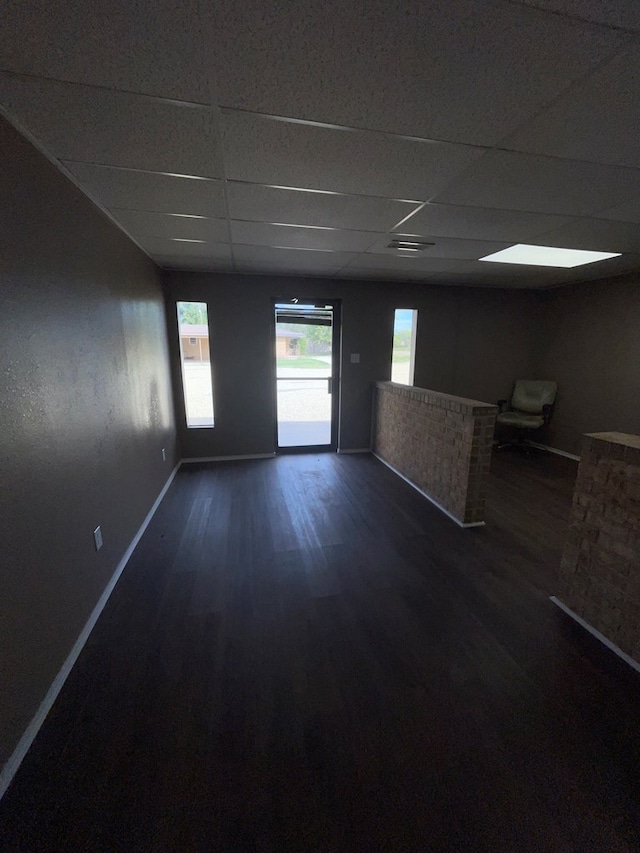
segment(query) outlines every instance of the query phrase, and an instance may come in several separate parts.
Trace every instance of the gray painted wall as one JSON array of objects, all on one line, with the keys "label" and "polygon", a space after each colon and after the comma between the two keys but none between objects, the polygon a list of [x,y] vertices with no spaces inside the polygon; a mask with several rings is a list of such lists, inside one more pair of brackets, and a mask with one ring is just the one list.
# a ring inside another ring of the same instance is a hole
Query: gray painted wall
[{"label": "gray painted wall", "polygon": [[538,334],[538,311],[537,294],[529,291],[440,287],[428,289],[416,298],[422,308],[419,312],[415,385],[491,403],[509,397],[515,379],[530,374],[534,364]]},{"label": "gray painted wall", "polygon": [[[514,378],[531,372],[537,330],[531,320],[536,310],[536,295],[526,292],[330,280],[172,272],[167,275],[169,330],[174,359],[174,380],[180,389],[175,312],[176,300],[209,302],[216,425],[213,429],[186,430],[177,392],[181,446],[185,456],[219,456],[274,452],[274,396],[271,297],[284,296],[331,298],[342,300],[342,338],[340,446],[342,450],[370,447],[372,383],[389,378],[394,309],[415,308],[419,310],[416,385],[492,402],[509,394]],[[351,364],[350,353],[360,353],[360,364]]]},{"label": "gray painted wall", "polygon": [[[0,120],[0,146],[3,153],[0,187],[0,463],[0,766],[6,762],[46,693],[126,549],[173,468],[177,453],[161,282],[156,267],[68,181],[4,120]],[[101,523],[105,545],[99,553],[94,552],[92,530]],[[167,463],[162,462],[161,447],[168,449]]]},{"label": "gray painted wall", "polygon": [[537,361],[540,374],[557,379],[559,386],[558,397],[550,429],[550,445],[579,455],[582,433],[612,430],[640,434],[640,279],[637,275],[594,282],[571,285],[541,294],[541,328]]}]

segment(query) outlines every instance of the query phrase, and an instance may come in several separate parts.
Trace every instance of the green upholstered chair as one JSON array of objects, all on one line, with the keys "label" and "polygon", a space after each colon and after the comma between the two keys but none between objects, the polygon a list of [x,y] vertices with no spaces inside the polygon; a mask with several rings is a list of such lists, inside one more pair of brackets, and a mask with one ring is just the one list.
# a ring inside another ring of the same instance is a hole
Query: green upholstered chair
[{"label": "green upholstered chair", "polygon": [[530,380],[520,379],[515,382],[511,399],[498,401],[499,412],[496,419],[497,435],[511,435],[511,441],[498,441],[498,449],[509,446],[523,446],[526,437],[539,438],[548,424],[552,414],[557,391],[557,382],[550,380]]}]

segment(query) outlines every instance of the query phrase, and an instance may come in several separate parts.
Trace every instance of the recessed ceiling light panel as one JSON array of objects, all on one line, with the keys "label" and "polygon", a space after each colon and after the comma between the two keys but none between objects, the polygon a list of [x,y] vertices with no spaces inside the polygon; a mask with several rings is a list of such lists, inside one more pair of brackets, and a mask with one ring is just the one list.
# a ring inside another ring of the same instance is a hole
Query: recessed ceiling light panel
[{"label": "recessed ceiling light panel", "polygon": [[478,260],[496,263],[513,264],[550,267],[572,268],[615,257],[619,257],[621,253],[614,253],[560,248],[525,244],[517,244],[481,258]]}]

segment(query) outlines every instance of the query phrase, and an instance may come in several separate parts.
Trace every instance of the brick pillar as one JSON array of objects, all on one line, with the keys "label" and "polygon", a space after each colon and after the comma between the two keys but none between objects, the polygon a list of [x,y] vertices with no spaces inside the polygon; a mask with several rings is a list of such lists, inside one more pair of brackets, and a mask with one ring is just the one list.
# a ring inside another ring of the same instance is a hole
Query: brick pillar
[{"label": "brick pillar", "polygon": [[558,598],[578,615],[640,664],[640,436],[617,433],[596,433],[584,436],[570,519],[570,524],[561,562]]}]

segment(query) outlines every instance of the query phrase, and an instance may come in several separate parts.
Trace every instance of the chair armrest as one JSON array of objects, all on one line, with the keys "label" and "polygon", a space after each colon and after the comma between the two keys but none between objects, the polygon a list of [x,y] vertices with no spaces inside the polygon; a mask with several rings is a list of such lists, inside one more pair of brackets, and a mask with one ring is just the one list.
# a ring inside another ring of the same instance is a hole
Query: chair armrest
[{"label": "chair armrest", "polygon": [[499,414],[505,411],[508,404],[508,400],[504,399],[503,400],[499,400],[498,399],[497,404],[499,410]]}]

